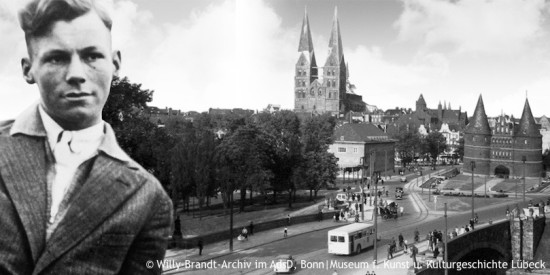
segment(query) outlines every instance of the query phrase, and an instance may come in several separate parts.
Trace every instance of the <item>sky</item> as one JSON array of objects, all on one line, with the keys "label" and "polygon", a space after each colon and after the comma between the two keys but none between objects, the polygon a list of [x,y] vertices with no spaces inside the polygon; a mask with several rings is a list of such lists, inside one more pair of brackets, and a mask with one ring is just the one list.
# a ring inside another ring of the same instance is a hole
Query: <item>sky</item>
[{"label": "sky", "polygon": [[[327,57],[331,26],[336,6],[345,55],[349,68],[350,81],[366,103],[385,109],[399,107],[414,108],[418,95],[423,94],[429,108],[437,108],[438,103],[448,102],[454,110],[460,108],[472,116],[479,94],[483,96],[487,114],[494,117],[503,113],[520,117],[527,96],[535,116],[550,115],[550,6],[550,2],[541,0],[249,0],[105,0],[113,3],[113,45],[122,52],[122,76],[127,76],[133,83],[141,83],[143,88],[155,91],[150,105],[190,111],[206,111],[210,108],[242,108],[261,110],[269,104],[279,104],[285,109],[294,108],[294,67],[298,59],[298,43],[304,13],[307,8],[317,62],[322,65]],[[0,105],[0,120],[13,118],[39,98],[37,86],[26,84],[21,75],[20,61],[26,54],[24,38],[16,19],[16,12],[24,0],[0,0]]]}]

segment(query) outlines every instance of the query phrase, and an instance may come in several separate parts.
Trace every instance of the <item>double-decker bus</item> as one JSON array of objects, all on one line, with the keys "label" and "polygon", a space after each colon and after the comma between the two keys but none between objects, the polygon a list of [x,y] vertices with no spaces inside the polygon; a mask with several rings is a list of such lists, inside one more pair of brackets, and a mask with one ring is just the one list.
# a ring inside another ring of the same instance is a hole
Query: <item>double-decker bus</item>
[{"label": "double-decker bus", "polygon": [[374,244],[375,231],[373,223],[354,223],[339,228],[328,231],[328,254],[348,255],[360,253],[362,249],[366,248]]}]

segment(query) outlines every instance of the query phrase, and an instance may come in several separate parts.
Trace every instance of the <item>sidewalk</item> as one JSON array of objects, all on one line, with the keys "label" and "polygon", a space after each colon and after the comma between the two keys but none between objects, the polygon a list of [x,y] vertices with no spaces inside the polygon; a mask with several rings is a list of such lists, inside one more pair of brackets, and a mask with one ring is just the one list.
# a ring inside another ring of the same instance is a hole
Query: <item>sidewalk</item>
[{"label": "sidewalk", "polygon": [[[233,252],[229,251],[229,240],[221,242],[205,245],[200,257],[198,248],[188,249],[171,249],[167,250],[165,259],[170,260],[175,260],[176,262],[188,260],[194,262],[207,261],[244,250],[283,240],[283,232],[284,228],[277,228],[272,230],[262,231],[249,235],[248,240],[240,241],[236,239],[233,240]],[[348,224],[350,222],[335,222],[331,220],[326,220],[319,222],[314,222],[291,225],[287,227],[288,231],[288,238],[324,229],[338,227]],[[163,274],[176,274],[190,270],[178,269],[180,270],[165,270]],[[237,227],[233,230],[239,230]]]}]

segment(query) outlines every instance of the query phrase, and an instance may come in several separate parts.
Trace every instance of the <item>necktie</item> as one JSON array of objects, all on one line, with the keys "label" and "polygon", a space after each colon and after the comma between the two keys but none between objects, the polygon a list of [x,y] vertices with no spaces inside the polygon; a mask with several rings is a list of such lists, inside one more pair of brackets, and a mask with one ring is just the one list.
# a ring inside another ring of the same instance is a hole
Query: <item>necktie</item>
[{"label": "necktie", "polygon": [[70,163],[73,158],[73,153],[70,144],[72,140],[72,133],[69,131],[62,131],[59,135],[57,144],[56,145],[54,149],[54,153],[55,159],[58,164],[65,165]]}]

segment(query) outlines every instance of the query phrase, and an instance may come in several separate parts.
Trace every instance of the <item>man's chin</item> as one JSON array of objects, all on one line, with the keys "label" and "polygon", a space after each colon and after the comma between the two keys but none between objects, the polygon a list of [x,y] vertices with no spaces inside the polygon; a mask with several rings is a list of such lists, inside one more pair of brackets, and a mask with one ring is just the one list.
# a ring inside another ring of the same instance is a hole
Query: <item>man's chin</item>
[{"label": "man's chin", "polygon": [[58,119],[54,119],[63,128],[67,130],[79,130],[87,128],[96,124],[101,120],[101,114],[98,115],[87,110],[72,109],[72,110],[62,113],[58,113],[57,116]]}]

